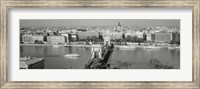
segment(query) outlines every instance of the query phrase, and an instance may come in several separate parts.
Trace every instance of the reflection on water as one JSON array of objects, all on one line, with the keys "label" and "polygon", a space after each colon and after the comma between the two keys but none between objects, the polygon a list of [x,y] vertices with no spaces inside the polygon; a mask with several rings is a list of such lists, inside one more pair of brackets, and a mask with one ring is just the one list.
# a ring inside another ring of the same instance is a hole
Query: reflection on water
[{"label": "reflection on water", "polygon": [[[45,69],[65,69],[63,68],[69,69],[67,68],[79,69],[83,68],[85,64],[89,61],[89,58],[91,54],[91,48],[68,47],[60,47],[42,46],[20,46],[20,57],[28,56],[35,57],[41,57],[45,58]],[[169,50],[168,48],[152,49],[148,49],[138,48],[131,50],[121,50],[117,48],[115,48],[108,62],[112,65],[123,64],[123,63],[127,64],[127,68],[136,69],[143,69],[148,67],[147,64],[147,63],[151,58],[155,58],[159,60],[161,63],[166,64],[177,66],[180,66],[180,50],[178,49]],[[73,58],[68,58],[63,55],[69,54],[73,54],[74,53],[81,55],[79,56],[81,57]]]}]

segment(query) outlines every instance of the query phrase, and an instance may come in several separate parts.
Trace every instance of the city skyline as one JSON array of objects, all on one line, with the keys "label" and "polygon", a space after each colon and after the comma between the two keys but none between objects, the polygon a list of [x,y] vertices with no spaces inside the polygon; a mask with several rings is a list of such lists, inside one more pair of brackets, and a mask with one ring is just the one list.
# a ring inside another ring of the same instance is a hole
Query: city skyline
[{"label": "city skyline", "polygon": [[21,28],[23,26],[110,26],[117,25],[119,21],[120,22],[122,26],[147,26],[151,27],[151,26],[170,27],[180,27],[180,20],[178,19],[22,19],[20,20],[20,24]]},{"label": "city skyline", "polygon": [[[20,25],[26,25],[26,27],[20,29],[20,64],[20,69],[180,69],[180,49],[181,45],[180,36],[180,20],[160,20],[156,19],[152,20],[135,20],[131,19],[129,20],[109,19],[105,20],[101,19],[95,19],[91,20],[87,19],[59,20],[43,20],[45,19],[39,20],[20,20]],[[142,27],[134,27],[133,25],[140,25],[141,23]],[[39,27],[27,26],[29,25],[34,25]],[[82,25],[92,25],[90,26],[80,26]],[[56,27],[54,27],[47,25],[52,25]],[[67,26],[69,25],[75,25],[73,26]],[[131,25],[133,26],[128,26],[126,25]],[[111,26],[104,26],[109,25]]]}]

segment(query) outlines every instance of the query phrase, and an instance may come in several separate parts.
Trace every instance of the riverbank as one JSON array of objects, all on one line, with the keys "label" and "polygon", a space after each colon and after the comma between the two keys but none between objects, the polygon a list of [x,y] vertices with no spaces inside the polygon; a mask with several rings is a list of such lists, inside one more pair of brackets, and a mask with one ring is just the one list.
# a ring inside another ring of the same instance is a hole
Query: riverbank
[{"label": "riverbank", "polygon": [[[117,45],[113,46],[116,48],[123,49],[129,49],[140,48],[151,49],[164,48],[175,49],[176,48],[177,49],[178,48],[179,50],[180,46],[168,45],[159,45],[155,46],[145,45],[131,44],[128,45]],[[82,48],[93,47],[100,47],[103,45],[100,44],[86,45],[83,44],[79,45],[80,44],[76,45],[58,45],[44,44],[20,44],[20,46],[45,46],[60,47],[78,47]]]},{"label": "riverbank", "polygon": [[[166,44],[162,45],[158,44],[155,46],[154,44],[154,46],[143,43],[143,44],[140,45],[136,44],[121,45],[115,45],[114,47],[122,49],[120,48],[124,49],[123,48],[125,49],[130,48],[134,49],[132,48],[145,48],[149,49],[160,48],[167,48],[171,49],[180,48],[180,46]],[[59,45],[45,44],[20,44],[20,46],[45,46],[60,47],[82,47],[80,48],[88,47],[100,47],[103,45],[99,44],[85,45],[84,44],[70,45]]]},{"label": "riverbank", "polygon": [[20,44],[20,46],[53,46],[50,44]]},{"label": "riverbank", "polygon": [[69,46],[78,47],[101,47],[101,45],[58,45],[44,44],[20,44],[20,46],[47,46],[60,47],[71,47]]}]

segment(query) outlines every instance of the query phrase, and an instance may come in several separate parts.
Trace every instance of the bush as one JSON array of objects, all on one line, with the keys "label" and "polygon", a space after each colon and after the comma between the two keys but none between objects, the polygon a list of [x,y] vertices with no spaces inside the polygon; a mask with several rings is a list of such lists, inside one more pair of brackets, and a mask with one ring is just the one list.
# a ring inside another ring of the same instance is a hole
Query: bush
[{"label": "bush", "polygon": [[148,61],[148,65],[150,68],[157,69],[177,69],[175,67],[171,65],[165,64],[160,63],[160,61],[156,59],[151,59]]}]

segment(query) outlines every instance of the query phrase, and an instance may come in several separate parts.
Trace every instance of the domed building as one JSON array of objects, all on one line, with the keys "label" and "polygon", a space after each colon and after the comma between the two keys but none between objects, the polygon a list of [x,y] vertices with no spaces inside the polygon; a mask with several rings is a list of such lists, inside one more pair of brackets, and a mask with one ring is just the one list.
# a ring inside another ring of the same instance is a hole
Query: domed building
[{"label": "domed building", "polygon": [[117,26],[114,26],[114,31],[120,32],[123,31],[123,27],[119,21]]}]

